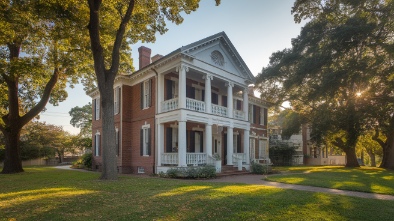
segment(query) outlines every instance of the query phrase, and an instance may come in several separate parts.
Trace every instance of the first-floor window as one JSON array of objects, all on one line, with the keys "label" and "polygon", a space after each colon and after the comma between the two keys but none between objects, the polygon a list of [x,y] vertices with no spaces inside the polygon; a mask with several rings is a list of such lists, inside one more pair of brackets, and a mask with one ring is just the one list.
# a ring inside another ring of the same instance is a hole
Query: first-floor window
[{"label": "first-floor window", "polygon": [[117,152],[117,156],[121,155],[120,154],[120,144],[119,140],[120,142],[119,136],[119,132],[118,128],[116,128],[116,132],[115,137],[116,135],[115,141]]},{"label": "first-floor window", "polygon": [[148,125],[144,125],[141,130],[140,139],[141,152],[141,156],[149,156],[150,154],[151,148],[150,141],[151,131],[149,123]]},{"label": "first-floor window", "polygon": [[267,156],[267,141],[265,140],[259,140],[259,158],[262,159],[266,158]]},{"label": "first-floor window", "polygon": [[100,156],[100,134],[97,133],[95,136],[95,156]]}]

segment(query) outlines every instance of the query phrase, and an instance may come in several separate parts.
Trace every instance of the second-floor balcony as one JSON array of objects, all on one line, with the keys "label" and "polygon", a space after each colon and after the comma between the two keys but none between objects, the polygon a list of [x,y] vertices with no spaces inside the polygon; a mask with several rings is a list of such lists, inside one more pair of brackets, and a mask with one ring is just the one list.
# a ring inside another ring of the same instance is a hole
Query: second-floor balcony
[{"label": "second-floor balcony", "polygon": [[[200,101],[195,99],[187,98],[186,99],[186,109],[199,112],[208,113],[206,110],[206,105],[204,101]],[[175,98],[161,102],[161,110],[162,112],[166,112],[175,110],[179,109],[178,100],[178,98]],[[211,112],[208,114],[213,114],[218,116],[227,117],[229,116],[228,112],[228,108],[226,107],[214,104],[211,104]],[[245,114],[243,111],[237,110],[233,110],[233,118],[235,119],[244,120],[245,118]]]}]

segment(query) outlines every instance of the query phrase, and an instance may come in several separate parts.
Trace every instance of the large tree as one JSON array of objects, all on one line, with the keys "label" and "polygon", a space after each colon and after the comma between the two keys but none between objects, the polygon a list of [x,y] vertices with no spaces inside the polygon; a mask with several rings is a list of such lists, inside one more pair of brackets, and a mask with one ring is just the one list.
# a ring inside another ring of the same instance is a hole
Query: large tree
[{"label": "large tree", "polygon": [[[291,100],[294,107],[300,111],[304,111],[309,116],[313,131],[313,137],[318,141],[330,134],[341,134],[333,140],[333,144],[341,148],[347,154],[347,166],[358,166],[355,152],[355,148],[359,136],[375,122],[381,116],[369,114],[379,105],[385,105],[384,102],[392,102],[392,59],[393,43],[392,39],[393,30],[392,23],[393,1],[367,0],[354,1],[348,0],[296,0],[292,12],[297,23],[308,17],[309,21],[302,30],[299,36],[292,40],[292,48],[272,54],[269,67],[263,69],[262,73],[259,77],[260,82],[267,81],[261,85],[262,91],[269,94],[278,93],[277,100]],[[390,110],[383,115],[390,116],[394,113]],[[390,99],[376,99],[377,97]]]},{"label": "large tree", "polygon": [[92,133],[92,107],[90,101],[89,103],[81,107],[77,106],[73,108],[69,111],[70,116],[72,117],[70,121],[70,124],[75,127],[80,128],[80,136],[85,137],[91,137]]},{"label": "large tree", "polygon": [[[88,26],[94,63],[94,67],[97,80],[103,119],[102,125],[103,165],[101,179],[105,179],[112,180],[117,179],[117,174],[115,136],[113,105],[114,100],[113,91],[114,80],[119,71],[131,70],[129,59],[130,45],[138,41],[149,42],[154,42],[156,33],[164,34],[167,31],[166,26],[166,20],[178,24],[182,23],[183,19],[181,13],[188,14],[198,8],[199,4],[199,0],[177,0],[179,1],[167,0],[154,1],[148,0],[120,0],[116,1],[88,0],[90,14],[90,18]],[[218,5],[220,0],[215,0]]]},{"label": "large tree", "polygon": [[82,16],[80,5],[71,0],[60,1],[46,0],[39,1],[29,0],[7,0],[0,2],[0,100],[0,130],[3,134],[5,139],[5,158],[2,173],[14,173],[23,172],[20,156],[19,138],[22,127],[38,115],[45,107],[48,101],[55,105],[64,100],[68,96],[65,90],[67,82],[76,83],[78,75],[85,72],[83,62],[88,54],[82,43],[82,24],[86,24]]}]

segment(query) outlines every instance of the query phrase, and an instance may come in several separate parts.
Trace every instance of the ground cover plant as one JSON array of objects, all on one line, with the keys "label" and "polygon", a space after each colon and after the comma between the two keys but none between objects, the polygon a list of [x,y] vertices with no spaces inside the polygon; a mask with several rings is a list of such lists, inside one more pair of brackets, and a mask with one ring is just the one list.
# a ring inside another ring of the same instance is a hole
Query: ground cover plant
[{"label": "ground cover plant", "polygon": [[355,168],[348,168],[341,166],[301,166],[297,167],[275,167],[274,170],[280,172],[280,174],[273,175],[266,178],[266,180],[285,183],[332,188],[346,190],[394,195],[394,171],[378,168],[367,167]]},{"label": "ground cover plant", "polygon": [[286,190],[263,186],[221,183],[214,183],[207,180],[203,181],[171,179],[143,176],[122,175],[118,181],[100,181],[98,173],[62,170],[42,167],[31,167],[26,169],[26,173],[6,175],[0,175],[0,181],[3,185],[0,189],[0,220],[156,220],[307,220],[390,220],[394,216],[393,201],[376,200],[290,190]]}]

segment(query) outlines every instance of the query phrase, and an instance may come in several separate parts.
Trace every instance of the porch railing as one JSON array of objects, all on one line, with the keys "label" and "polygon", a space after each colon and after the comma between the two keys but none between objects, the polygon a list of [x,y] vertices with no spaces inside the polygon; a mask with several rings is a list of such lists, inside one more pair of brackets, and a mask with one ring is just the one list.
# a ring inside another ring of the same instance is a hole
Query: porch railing
[{"label": "porch railing", "polygon": [[174,165],[178,165],[178,153],[162,153],[161,156],[161,163],[164,164]]},{"label": "porch railing", "polygon": [[244,162],[245,164],[247,163],[246,160],[246,154],[244,153],[233,153],[233,162],[236,162],[237,160],[241,160],[243,164]]},{"label": "porch railing", "polygon": [[186,98],[186,109],[187,109],[200,112],[205,112],[205,102],[203,101],[201,101],[189,98]]},{"label": "porch railing", "polygon": [[227,107],[217,105],[213,104],[212,105],[212,114],[218,115],[221,116],[227,116]]},{"label": "porch railing", "polygon": [[238,110],[234,110],[234,117],[235,119],[239,119],[244,120],[245,118],[245,113],[242,111]]},{"label": "porch railing", "polygon": [[207,154],[205,153],[187,153],[186,156],[186,161],[187,165],[191,165],[195,166],[199,165],[203,165],[207,163]]},{"label": "porch railing", "polygon": [[161,104],[162,112],[172,111],[173,110],[178,109],[178,98],[172,98],[174,99],[167,100],[162,102]]},{"label": "porch railing", "polygon": [[[187,165],[194,165],[194,166],[207,164],[207,154],[205,153],[187,153],[186,156],[186,161]],[[164,165],[178,165],[178,153],[162,153],[161,156],[161,163]]]}]

